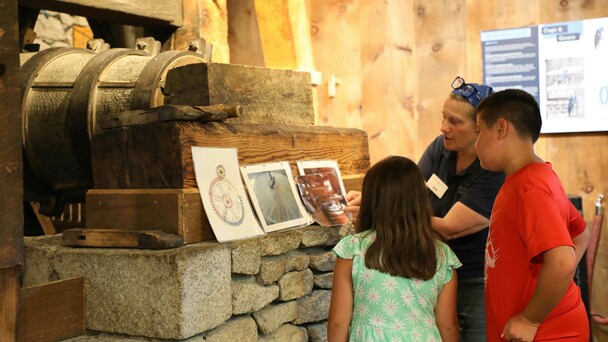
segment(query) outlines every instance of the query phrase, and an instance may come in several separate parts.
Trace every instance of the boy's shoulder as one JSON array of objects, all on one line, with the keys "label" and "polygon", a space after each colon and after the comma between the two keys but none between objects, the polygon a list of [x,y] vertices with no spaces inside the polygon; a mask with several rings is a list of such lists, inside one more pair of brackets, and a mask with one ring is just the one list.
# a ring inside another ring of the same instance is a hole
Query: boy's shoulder
[{"label": "boy's shoulder", "polygon": [[518,196],[524,196],[533,195],[535,193],[548,195],[552,197],[564,193],[562,184],[557,175],[552,168],[550,163],[543,162],[541,163],[535,163],[527,165],[506,178],[505,187],[510,192],[516,192]]},{"label": "boy's shoulder", "polygon": [[557,176],[553,170],[551,164],[547,162],[539,162],[535,163],[528,164],[518,170],[511,175],[507,177],[507,180],[511,182],[528,183],[534,184],[539,181],[546,180],[552,180],[556,179],[559,180]]}]

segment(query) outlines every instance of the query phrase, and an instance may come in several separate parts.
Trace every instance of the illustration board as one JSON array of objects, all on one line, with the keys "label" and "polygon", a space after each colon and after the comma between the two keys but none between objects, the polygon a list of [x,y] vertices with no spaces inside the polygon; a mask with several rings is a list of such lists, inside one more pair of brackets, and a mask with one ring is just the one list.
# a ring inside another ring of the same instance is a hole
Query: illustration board
[{"label": "illustration board", "polygon": [[255,217],[245,191],[239,172],[237,149],[231,148],[192,147],[192,153],[195,175],[204,209],[210,224],[218,241],[223,242],[248,238],[265,234]]}]

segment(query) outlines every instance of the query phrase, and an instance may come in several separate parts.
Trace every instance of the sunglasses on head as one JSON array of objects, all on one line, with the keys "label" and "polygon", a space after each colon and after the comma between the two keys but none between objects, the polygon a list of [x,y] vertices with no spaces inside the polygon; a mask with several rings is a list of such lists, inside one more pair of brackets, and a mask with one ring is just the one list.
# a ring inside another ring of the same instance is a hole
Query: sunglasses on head
[{"label": "sunglasses on head", "polygon": [[463,78],[459,76],[457,76],[452,83],[451,86],[454,90],[458,90],[461,96],[468,100],[475,108],[482,99],[482,97],[478,90],[471,84],[467,84]]}]

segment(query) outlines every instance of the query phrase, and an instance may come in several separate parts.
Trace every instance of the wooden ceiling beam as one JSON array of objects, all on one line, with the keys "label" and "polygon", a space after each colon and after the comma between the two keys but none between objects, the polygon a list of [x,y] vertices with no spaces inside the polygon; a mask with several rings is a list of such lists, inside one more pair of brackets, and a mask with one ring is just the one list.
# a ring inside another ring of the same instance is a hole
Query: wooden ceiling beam
[{"label": "wooden ceiling beam", "polygon": [[83,16],[88,18],[104,20],[109,22],[113,22],[138,26],[168,26],[181,27],[183,22],[182,15],[182,0],[148,0],[144,1],[138,0],[19,0],[19,5],[31,8],[49,10]]}]

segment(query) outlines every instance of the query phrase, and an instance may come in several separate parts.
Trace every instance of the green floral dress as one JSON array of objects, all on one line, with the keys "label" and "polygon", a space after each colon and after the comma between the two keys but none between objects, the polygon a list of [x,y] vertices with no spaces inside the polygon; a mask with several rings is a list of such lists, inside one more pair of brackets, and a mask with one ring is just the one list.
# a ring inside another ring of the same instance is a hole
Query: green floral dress
[{"label": "green floral dress", "polygon": [[395,276],[372,269],[368,269],[365,265],[364,257],[365,253],[375,238],[375,231],[367,231],[352,235],[346,236],[334,247],[333,252],[339,257],[345,259],[353,259],[352,274],[354,298],[354,308],[350,328],[350,341],[413,341],[442,341],[436,324],[434,311],[439,293],[445,284],[452,279],[452,270],[462,265],[452,250],[444,242],[438,242],[437,256],[438,262],[437,272],[432,279],[426,281]]}]

